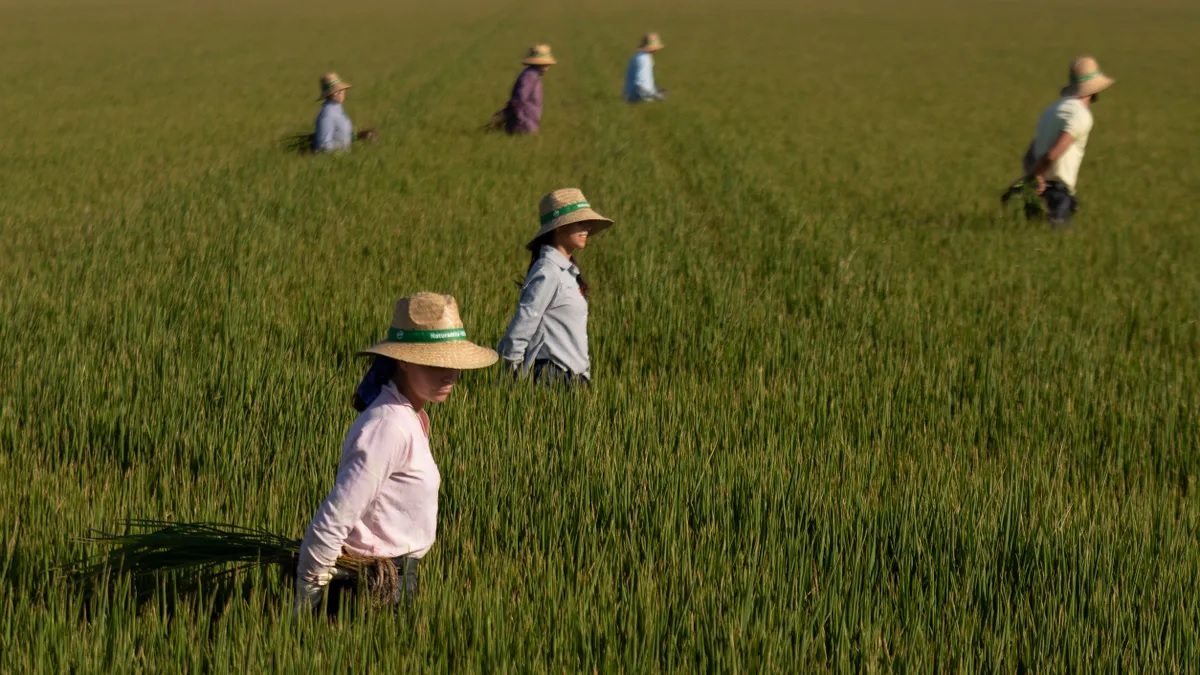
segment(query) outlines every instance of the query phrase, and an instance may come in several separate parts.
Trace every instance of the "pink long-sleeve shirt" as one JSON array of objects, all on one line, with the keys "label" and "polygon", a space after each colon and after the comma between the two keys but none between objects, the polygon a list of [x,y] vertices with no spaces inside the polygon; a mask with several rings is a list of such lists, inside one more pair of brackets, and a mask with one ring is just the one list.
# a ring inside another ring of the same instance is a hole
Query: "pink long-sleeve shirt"
[{"label": "pink long-sleeve shirt", "polygon": [[361,556],[393,558],[403,556],[422,558],[435,542],[440,474],[428,444],[429,419],[424,411],[417,411],[390,381],[367,409],[360,414],[351,427],[344,442],[335,483],[308,526],[300,549],[298,573],[301,578],[316,582],[319,574],[330,569],[343,550]]}]

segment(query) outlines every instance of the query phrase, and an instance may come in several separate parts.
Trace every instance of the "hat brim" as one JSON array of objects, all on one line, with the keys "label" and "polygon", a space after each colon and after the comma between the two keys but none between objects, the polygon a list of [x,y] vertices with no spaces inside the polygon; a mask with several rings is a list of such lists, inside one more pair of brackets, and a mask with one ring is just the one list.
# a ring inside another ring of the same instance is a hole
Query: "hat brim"
[{"label": "hat brim", "polygon": [[347,90],[353,86],[347,83],[343,83],[328,93],[323,95],[316,100],[321,101],[327,100],[331,96],[339,92]]},{"label": "hat brim", "polygon": [[419,365],[466,370],[485,368],[497,362],[499,358],[496,351],[465,341],[426,343],[404,343],[389,341],[381,342],[367,349],[361,351],[356,355],[377,355]]},{"label": "hat brim", "polygon": [[589,222],[593,223],[589,236],[598,234],[612,226],[613,221],[588,208],[578,210],[561,216],[543,225],[532,239],[526,245],[526,249],[533,250],[537,240],[546,234],[567,225],[583,222]]},{"label": "hat brim", "polygon": [[526,65],[554,65],[558,63],[554,57],[527,57],[521,61]]},{"label": "hat brim", "polygon": [[1116,80],[1105,75],[1099,75],[1089,81],[1065,87],[1061,90],[1061,94],[1068,97],[1079,98],[1096,94],[1105,90],[1115,84]]},{"label": "hat brim", "polygon": [[663,49],[666,46],[660,43],[661,44],[648,45],[641,47],[642,51],[649,53],[654,53]]}]

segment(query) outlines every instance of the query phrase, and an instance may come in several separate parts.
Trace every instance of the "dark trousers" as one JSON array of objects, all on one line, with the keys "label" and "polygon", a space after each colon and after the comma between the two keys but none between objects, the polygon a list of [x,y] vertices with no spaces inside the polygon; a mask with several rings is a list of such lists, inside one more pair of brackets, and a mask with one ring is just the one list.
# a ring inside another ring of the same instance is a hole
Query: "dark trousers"
[{"label": "dark trousers", "polygon": [[590,384],[587,377],[568,371],[550,360],[536,360],[533,365],[532,376],[534,382],[552,387],[585,388]]},{"label": "dark trousers", "polygon": [[[327,612],[330,617],[336,616],[358,598],[362,597],[359,591],[364,591],[367,598],[374,594],[374,584],[368,573],[368,578],[334,579],[330,585]],[[399,583],[387,604],[406,609],[412,605],[419,591],[418,570],[419,559],[402,557],[393,560],[399,576]]]},{"label": "dark trousers", "polygon": [[400,579],[399,587],[393,595],[392,604],[410,606],[415,600],[419,590],[418,569],[417,571],[419,559],[403,557],[394,559]]},{"label": "dark trousers", "polygon": [[[1066,185],[1060,181],[1047,181],[1045,190],[1040,197],[1045,209],[1044,216],[1050,224],[1056,227],[1068,227],[1074,214],[1078,209],[1078,201],[1070,192]],[[1044,213],[1034,204],[1026,204],[1026,214],[1029,219],[1041,218]]]}]

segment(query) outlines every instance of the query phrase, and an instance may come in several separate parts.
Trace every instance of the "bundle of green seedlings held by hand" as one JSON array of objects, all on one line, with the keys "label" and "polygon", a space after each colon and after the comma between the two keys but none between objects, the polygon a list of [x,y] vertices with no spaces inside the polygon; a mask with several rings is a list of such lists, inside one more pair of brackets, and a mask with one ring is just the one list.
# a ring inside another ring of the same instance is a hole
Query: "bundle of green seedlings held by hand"
[{"label": "bundle of green seedlings held by hand", "polygon": [[505,109],[502,109],[492,114],[487,123],[481,127],[481,131],[488,132],[499,132],[505,129],[507,118]]},{"label": "bundle of green seedlings held by hand", "polygon": [[1037,191],[1037,181],[1030,179],[1022,178],[1011,184],[1001,196],[1001,200],[1002,204],[1006,204],[1015,197],[1020,196],[1022,205],[1023,204],[1028,208],[1033,208],[1039,210],[1043,207]]},{"label": "bundle of green seedlings held by hand", "polygon": [[[275,567],[288,580],[294,579],[302,540],[280,536],[264,530],[220,523],[192,523],[145,519],[131,519],[123,522],[125,534],[97,533],[78,541],[108,547],[102,555],[81,561],[70,569],[71,576],[78,582],[92,585],[108,574],[128,574],[138,597],[145,597],[153,593],[165,577],[172,576],[177,590],[190,591],[203,587],[208,588],[229,580],[239,571]],[[372,600],[385,603],[394,597],[400,587],[400,573],[391,559],[343,555],[336,560],[335,578],[364,580]]]},{"label": "bundle of green seedlings held by hand", "polygon": [[285,136],[281,141],[282,146],[285,151],[303,154],[310,154],[312,150],[315,134],[310,133]]}]

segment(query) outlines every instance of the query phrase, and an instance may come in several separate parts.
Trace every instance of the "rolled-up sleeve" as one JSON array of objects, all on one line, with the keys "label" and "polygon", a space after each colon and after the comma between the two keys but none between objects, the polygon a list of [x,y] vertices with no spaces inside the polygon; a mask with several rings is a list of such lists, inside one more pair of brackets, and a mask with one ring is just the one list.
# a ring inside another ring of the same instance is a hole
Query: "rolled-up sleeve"
[{"label": "rolled-up sleeve", "polygon": [[352,528],[359,522],[386,482],[394,466],[402,466],[411,452],[411,439],[403,426],[382,416],[366,421],[357,434],[348,440],[341,459],[335,484],[324,500],[308,527],[301,545],[297,573],[300,578],[314,580],[319,573],[333,567]]},{"label": "rolled-up sleeve", "polygon": [[524,362],[528,345],[542,321],[544,313],[556,294],[559,286],[557,280],[548,275],[545,267],[538,267],[533,270],[523,285],[518,307],[504,336],[498,344],[497,350],[501,357],[511,365],[519,365]]}]

